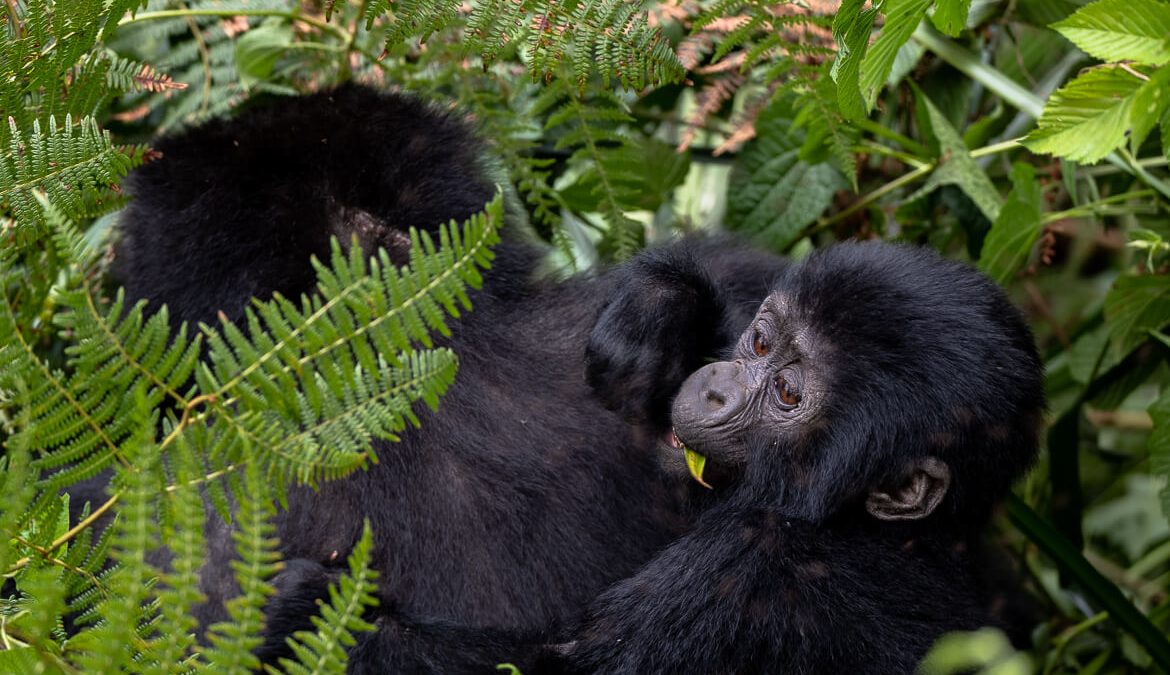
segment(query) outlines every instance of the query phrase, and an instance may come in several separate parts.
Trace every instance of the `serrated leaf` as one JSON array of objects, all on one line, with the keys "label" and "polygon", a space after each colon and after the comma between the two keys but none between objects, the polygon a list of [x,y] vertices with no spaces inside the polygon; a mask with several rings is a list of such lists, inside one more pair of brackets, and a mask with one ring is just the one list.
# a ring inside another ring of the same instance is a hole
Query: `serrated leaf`
[{"label": "serrated leaf", "polygon": [[1038,237],[1043,229],[1042,212],[1042,197],[1040,187],[1035,178],[1035,171],[1031,164],[1015,163],[1011,172],[1012,190],[985,240],[979,266],[990,277],[1002,285],[1010,281],[1027,260]]},{"label": "serrated leaf", "polygon": [[1084,51],[1099,59],[1110,62],[1127,61],[1159,65],[1170,61],[1170,4],[1156,0],[1098,0],[1085,6],[1053,27]]},{"label": "serrated leaf", "polygon": [[811,223],[829,206],[834,192],[844,187],[844,181],[834,169],[826,164],[811,165],[799,159],[802,135],[793,132],[792,107],[788,100],[781,99],[770,106],[757,121],[757,138],[738,157],[729,188],[731,206],[727,215],[728,226],[737,230],[761,234],[771,246],[782,249],[791,245],[807,225]]},{"label": "serrated leaf", "polygon": [[1036,129],[1023,140],[1023,144],[1033,152],[1052,154],[1083,163],[1092,163],[1100,160],[1122,144],[1130,127],[1135,97],[1144,81],[1119,67],[1104,67],[1087,71],[1053,94],[1046,104]]},{"label": "serrated leaf", "polygon": [[885,25],[881,33],[867,52],[860,67],[860,87],[868,109],[872,108],[881,89],[887,80],[900,47],[906,43],[924,17],[931,4],[931,0],[888,0],[882,6],[885,17]]},{"label": "serrated leaf", "polygon": [[948,184],[957,186],[971,199],[988,220],[995,221],[999,216],[1002,206],[1002,202],[998,192],[986,174],[971,157],[968,149],[959,134],[929,98],[918,91],[918,101],[920,109],[920,119],[925,133],[929,133],[938,152],[938,167],[923,186],[905,201],[910,202],[920,199],[939,187]]},{"label": "serrated leaf", "polygon": [[[1135,96],[1132,112],[1132,132],[1130,136],[1131,151],[1136,155],[1149,134],[1170,108],[1170,66],[1164,66],[1150,75],[1149,81],[1143,84]],[[1163,125],[1163,136],[1167,136],[1167,129]]]},{"label": "serrated leaf", "polygon": [[1145,276],[1123,276],[1117,279],[1105,300],[1104,307],[1105,317],[1111,328],[1112,342],[1119,357],[1129,353],[1146,339],[1150,331],[1159,330],[1170,323],[1170,277],[1149,275]]},{"label": "serrated leaf", "polygon": [[935,27],[947,35],[955,37],[965,28],[971,5],[971,0],[937,0],[935,11],[931,18]]},{"label": "serrated leaf", "polygon": [[838,105],[843,116],[849,119],[858,119],[866,116],[869,111],[861,92],[859,78],[860,67],[868,46],[869,40],[878,11],[878,6],[863,10],[864,0],[844,0],[834,20],[832,30],[834,38],[838,46],[838,55],[832,66],[830,74],[836,85]]},{"label": "serrated leaf", "polygon": [[1164,388],[1160,397],[1148,408],[1148,412],[1153,422],[1153,429],[1147,442],[1150,460],[1150,469],[1152,474],[1168,479],[1160,491],[1161,505],[1163,514],[1170,519],[1170,388]]}]

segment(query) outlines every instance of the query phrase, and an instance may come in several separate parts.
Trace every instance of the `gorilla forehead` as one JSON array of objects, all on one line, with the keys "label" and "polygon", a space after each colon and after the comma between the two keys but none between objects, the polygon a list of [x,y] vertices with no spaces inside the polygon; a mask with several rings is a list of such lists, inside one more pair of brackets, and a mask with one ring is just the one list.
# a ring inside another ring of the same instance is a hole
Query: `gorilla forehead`
[{"label": "gorilla forehead", "polygon": [[1040,367],[1026,322],[997,286],[970,266],[944,258],[928,249],[874,242],[853,242],[822,249],[788,270],[764,305],[811,335],[822,358],[817,360],[836,405],[847,405],[865,398],[867,410],[885,400],[888,405],[973,410],[975,416],[1017,414],[1040,398]]}]

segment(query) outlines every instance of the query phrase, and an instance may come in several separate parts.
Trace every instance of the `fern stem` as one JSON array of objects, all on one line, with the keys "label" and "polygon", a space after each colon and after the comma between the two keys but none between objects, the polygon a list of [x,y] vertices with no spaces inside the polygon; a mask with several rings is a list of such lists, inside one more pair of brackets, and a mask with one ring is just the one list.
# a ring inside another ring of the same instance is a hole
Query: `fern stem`
[{"label": "fern stem", "polygon": [[203,71],[203,78],[199,113],[205,116],[210,106],[212,86],[213,82],[210,52],[198,24],[193,16],[185,16],[185,22],[198,50]]},{"label": "fern stem", "polygon": [[[109,597],[109,592],[106,586],[92,573],[55,556],[52,548],[40,546],[15,533],[11,538],[20,544],[36,551],[46,563],[63,568],[73,573],[87,578],[105,599]],[[13,567],[22,566],[28,563],[31,559],[26,557],[17,562]]]},{"label": "fern stem", "polygon": [[[358,37],[366,12],[368,4],[368,0],[361,0],[354,21],[354,27],[352,32],[348,33],[345,43],[337,81],[343,83],[351,79],[352,73],[349,56],[355,49]],[[375,59],[375,62],[380,62]]]},{"label": "fern stem", "polygon": [[913,155],[890,148],[869,140],[865,140],[859,145],[850,149],[856,153],[874,153],[893,158],[906,164],[913,168],[917,169],[929,164],[929,162]]},{"label": "fern stem", "polygon": [[249,9],[178,9],[176,10],[162,10],[151,12],[143,12],[119,21],[118,27],[126,25],[148,21],[173,18],[206,16],[215,17],[233,17],[237,16],[254,17],[276,17],[304,23],[310,25],[344,40],[349,37],[349,33],[343,29],[324,21],[294,12],[279,10]]},{"label": "fern stem", "polygon": [[[47,547],[42,550],[37,550],[46,556],[51,555],[61,546],[69,542],[82,532],[91,526],[117,503],[119,498],[119,493],[115,493],[105,502],[84,519],[57,538]],[[25,566],[30,562],[30,558],[26,557],[15,562],[4,574],[8,574]]]},{"label": "fern stem", "polygon": [[225,476],[241,468],[245,468],[246,462],[239,462],[241,463],[231,464],[219,470],[214,471],[195,479],[189,480],[180,484],[169,485],[165,487],[164,491],[170,493],[176,492],[180,489],[200,485]]}]

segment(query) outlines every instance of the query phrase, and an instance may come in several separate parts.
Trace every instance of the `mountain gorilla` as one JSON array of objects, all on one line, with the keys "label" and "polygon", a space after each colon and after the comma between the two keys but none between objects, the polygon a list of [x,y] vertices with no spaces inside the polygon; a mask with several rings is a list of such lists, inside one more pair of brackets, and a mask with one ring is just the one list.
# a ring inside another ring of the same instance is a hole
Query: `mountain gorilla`
[{"label": "mountain gorilla", "polygon": [[909,673],[942,632],[988,626],[971,554],[994,506],[1035,459],[1044,407],[1041,366],[1025,321],[996,286],[977,272],[925,250],[877,244],[851,244],[825,249],[786,271],[735,346],[732,358],[699,368],[683,385],[672,407],[676,445],[702,455],[731,482],[723,498],[701,515],[695,527],[632,577],[604,592],[557,658],[565,671],[619,673],[718,672],[851,673]]},{"label": "mountain gorilla", "polygon": [[[538,273],[547,250],[526,232],[522,212],[513,204],[483,288],[471,294],[474,310],[451,324],[453,336],[437,340],[460,356],[459,373],[436,414],[420,409],[421,429],[406,429],[399,444],[374,443],[380,460],[368,470],[319,487],[292,489],[277,522],[281,551],[291,564],[277,583],[282,591],[334,571],[354,546],[368,517],[375,536],[372,558],[383,604],[412,617],[521,632],[548,630],[572,623],[599,592],[638,568],[687,529],[707,492],[682,476],[661,472],[656,454],[668,449],[670,399],[687,374],[731,345],[785,263],[719,239],[687,241],[601,274],[556,281]],[[156,142],[161,158],[136,170],[126,185],[134,199],[121,217],[114,270],[130,297],[168,305],[176,321],[239,320],[253,295],[295,297],[314,288],[310,256],[328,256],[330,235],[368,247],[383,246],[398,263],[406,262],[409,226],[434,232],[439,224],[475,214],[497,192],[496,173],[463,122],[415,99],[352,86],[254,109]],[[230,528],[213,515],[208,522],[208,556],[200,581],[208,601],[197,610],[202,626],[227,618],[222,602],[237,592],[233,579]],[[635,277],[655,286],[621,304],[639,304],[628,346],[618,342],[598,320]],[[271,645],[278,651],[286,634],[309,623],[305,611],[270,623]],[[686,285],[642,271],[659,263],[671,270],[706,270]],[[297,608],[298,595],[290,590],[273,607]]]},{"label": "mountain gorilla", "polygon": [[[692,240],[650,251],[611,271],[557,282],[537,274],[545,250],[526,235],[514,204],[492,271],[445,343],[461,357],[460,372],[437,414],[420,410],[421,429],[405,431],[399,444],[376,443],[380,463],[319,490],[292,489],[277,524],[282,553],[290,560],[271,604],[265,658],[277,657],[288,634],[309,626],[307,617],[370,518],[376,538],[372,561],[380,576],[376,631],[359,635],[350,657],[353,672],[472,671],[513,659],[529,672],[908,672],[941,632],[987,624],[969,550],[994,505],[1033,459],[1043,405],[1039,366],[1027,327],[999,290],[976,272],[923,251],[883,245],[848,245],[820,252],[794,267],[719,239]],[[122,218],[116,270],[131,296],[168,304],[177,320],[239,319],[251,296],[310,292],[309,256],[326,254],[329,236],[387,249],[397,261],[405,261],[405,230],[470,216],[495,193],[492,169],[462,123],[412,99],[350,87],[258,109],[157,142],[163,158],[139,169],[128,184],[136,199]],[[233,593],[229,528],[209,519],[209,557],[202,572],[202,625],[224,618],[222,602]],[[709,492],[686,478],[684,455],[707,459],[699,477],[715,488]]]},{"label": "mountain gorilla", "polygon": [[[351,656],[352,672],[486,672],[494,662],[510,661],[533,673],[909,673],[942,633],[996,623],[986,612],[974,551],[993,508],[1035,458],[1044,406],[1040,366],[1027,325],[995,285],[972,269],[926,250],[872,243],[840,245],[814,254],[782,274],[726,360],[703,366],[685,381],[672,405],[674,464],[681,468],[685,452],[706,458],[696,478],[713,483],[716,496],[691,529],[636,573],[599,595],[583,622],[551,638],[563,642],[550,648],[537,643],[550,636],[513,634],[417,620],[395,611],[381,611],[377,632],[363,637]],[[678,335],[645,332],[650,321],[692,327],[689,302],[657,304],[668,278],[677,298],[702,298],[710,270],[651,252],[629,268],[626,283],[600,316],[592,348],[636,383],[638,364],[652,363]],[[324,593],[326,577],[318,569],[278,600],[277,606]]]}]

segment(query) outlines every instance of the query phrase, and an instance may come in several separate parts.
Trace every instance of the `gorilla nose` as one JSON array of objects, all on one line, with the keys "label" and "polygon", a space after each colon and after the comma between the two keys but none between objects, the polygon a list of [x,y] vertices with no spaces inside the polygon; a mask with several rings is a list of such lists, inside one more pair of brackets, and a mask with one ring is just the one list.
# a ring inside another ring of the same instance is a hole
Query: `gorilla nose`
[{"label": "gorilla nose", "polygon": [[709,422],[718,422],[737,411],[746,403],[746,390],[741,377],[742,365],[738,363],[726,362],[711,363],[691,376],[697,385],[698,407]]}]

